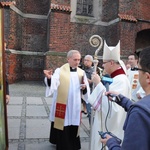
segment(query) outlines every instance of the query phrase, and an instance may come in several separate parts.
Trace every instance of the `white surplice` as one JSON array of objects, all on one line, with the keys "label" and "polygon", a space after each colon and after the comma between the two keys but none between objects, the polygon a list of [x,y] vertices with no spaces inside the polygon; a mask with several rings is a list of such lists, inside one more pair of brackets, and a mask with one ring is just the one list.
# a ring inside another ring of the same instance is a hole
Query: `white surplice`
[{"label": "white surplice", "polygon": [[[118,137],[122,139],[123,137],[123,125],[126,117],[126,113],[123,108],[114,102],[112,102],[108,101],[108,99],[105,95],[105,93],[106,89],[102,83],[99,83],[95,88],[88,100],[90,102],[94,109],[96,109],[95,114],[94,120],[92,128],[91,143],[91,150],[99,150],[102,148],[102,144],[100,140],[100,136],[97,131],[101,131],[106,132],[105,124],[105,120],[106,121],[106,125],[108,130]],[[111,83],[109,87],[109,91],[116,91],[130,98],[130,84],[128,80],[126,75],[122,74],[118,75],[113,78],[113,83]],[[109,109],[109,113],[107,119],[107,121],[106,118],[107,115]]]},{"label": "white surplice", "polygon": [[[81,91],[79,79],[78,74],[77,72],[70,72],[70,86],[69,90],[67,103],[66,106],[66,110],[65,117],[64,126],[72,125],[76,125],[78,126],[80,125],[81,117],[81,96],[85,101],[87,100],[90,93],[90,91],[88,81],[85,72],[84,73],[84,83],[86,84],[87,90],[87,92],[84,96]],[[55,117],[56,102],[57,98],[57,90],[59,86],[59,84],[62,84],[59,81],[60,72],[60,68],[57,68],[54,73],[52,77],[51,78],[51,86],[49,87],[47,82],[47,78],[45,78],[46,90],[46,97],[47,97],[53,94],[52,107],[51,105],[50,111],[50,115],[49,117],[50,121],[54,121]],[[64,88],[65,90],[65,87]]]},{"label": "white surplice", "polygon": [[127,70],[127,75],[130,83],[131,89],[131,98],[133,102],[137,102],[139,100],[137,96],[137,92],[140,88],[141,86],[139,82],[139,72],[136,70],[132,71],[131,68]]}]

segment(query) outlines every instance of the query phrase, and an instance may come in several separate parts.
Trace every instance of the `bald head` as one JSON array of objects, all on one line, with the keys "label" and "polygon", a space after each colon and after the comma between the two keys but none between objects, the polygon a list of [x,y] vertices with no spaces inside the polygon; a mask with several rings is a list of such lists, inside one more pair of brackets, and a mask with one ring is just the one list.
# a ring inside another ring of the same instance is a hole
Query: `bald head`
[{"label": "bald head", "polygon": [[86,55],[84,58],[84,66],[87,67],[91,67],[93,62],[93,56],[89,55]]}]

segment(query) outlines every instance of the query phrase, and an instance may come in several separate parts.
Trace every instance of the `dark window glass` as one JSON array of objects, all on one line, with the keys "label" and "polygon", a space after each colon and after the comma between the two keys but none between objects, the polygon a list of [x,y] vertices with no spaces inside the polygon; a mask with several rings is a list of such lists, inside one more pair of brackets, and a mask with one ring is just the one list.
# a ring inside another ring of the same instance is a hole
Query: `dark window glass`
[{"label": "dark window glass", "polygon": [[77,0],[77,7],[76,14],[79,15],[83,15],[92,16],[93,14],[93,0]]}]

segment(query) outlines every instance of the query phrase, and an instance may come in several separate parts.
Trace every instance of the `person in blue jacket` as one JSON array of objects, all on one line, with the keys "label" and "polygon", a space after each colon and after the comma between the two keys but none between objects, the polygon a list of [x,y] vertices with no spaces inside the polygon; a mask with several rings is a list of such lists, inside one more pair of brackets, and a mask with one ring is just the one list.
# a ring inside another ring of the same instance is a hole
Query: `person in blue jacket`
[{"label": "person in blue jacket", "polygon": [[111,136],[109,135],[111,134],[107,134],[104,136],[106,137],[101,139],[101,142],[107,146],[109,150],[150,150],[150,47],[149,47],[142,50],[139,56],[138,68],[137,69],[139,72],[139,79],[140,83],[146,94],[146,96],[144,97],[139,101],[135,103],[132,103],[129,99],[122,95],[116,92],[112,91],[107,92],[106,94],[109,98],[111,100],[113,99],[108,95],[111,94],[116,94],[116,99],[115,101],[127,111],[127,116],[124,125],[123,130],[124,128],[124,136],[121,146],[120,144],[115,137]]}]

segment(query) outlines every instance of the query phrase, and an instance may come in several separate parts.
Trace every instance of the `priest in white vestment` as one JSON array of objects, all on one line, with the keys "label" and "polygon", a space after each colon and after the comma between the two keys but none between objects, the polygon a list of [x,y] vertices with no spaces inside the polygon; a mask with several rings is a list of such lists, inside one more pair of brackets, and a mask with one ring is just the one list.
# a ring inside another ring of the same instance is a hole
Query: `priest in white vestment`
[{"label": "priest in white vestment", "polygon": [[141,86],[139,82],[139,73],[137,69],[135,68],[138,68],[137,63],[138,59],[137,55],[133,53],[134,54],[130,54],[128,57],[128,63],[130,64],[131,68],[127,70],[127,75],[130,83],[131,89],[131,100],[134,102],[136,102],[140,100],[140,97],[137,96],[137,93]]},{"label": "priest in white vestment", "polygon": [[[46,70],[45,72],[46,78],[45,77],[46,91],[46,95],[47,97],[53,94],[53,98],[52,105],[50,109],[50,121],[52,122],[51,126],[50,141],[52,144],[56,144],[56,150],[79,150],[81,147],[79,136],[79,128],[81,120],[81,97],[82,95],[82,99],[87,100],[90,93],[90,90],[88,82],[86,75],[84,71],[78,67],[80,62],[81,56],[78,50],[70,50],[67,55],[67,59],[68,63],[65,64],[61,67],[56,69],[53,75],[50,71],[49,74]],[[48,78],[52,80],[51,81],[50,85],[48,85]]]},{"label": "priest in white vestment", "polygon": [[[109,101],[107,97],[105,94],[106,90],[105,86],[101,83],[101,81],[100,77],[96,74],[94,74],[92,78],[93,82],[97,85],[93,91],[88,100],[91,104],[93,108],[95,111],[94,121],[92,127],[91,140],[91,144],[90,150],[101,150],[102,146],[103,146],[100,140],[101,138],[99,134],[98,135],[98,131],[102,131],[104,132],[108,131],[111,132],[118,137],[122,139],[123,137],[123,126],[126,115],[126,113],[123,108],[114,102]],[[126,68],[122,60],[120,60],[120,40],[116,47],[108,47],[105,41],[104,43],[103,62],[103,66],[105,70],[111,77],[113,81],[109,86],[109,91],[116,91],[130,98],[131,94],[130,93],[130,85],[128,79],[126,75]]]}]

